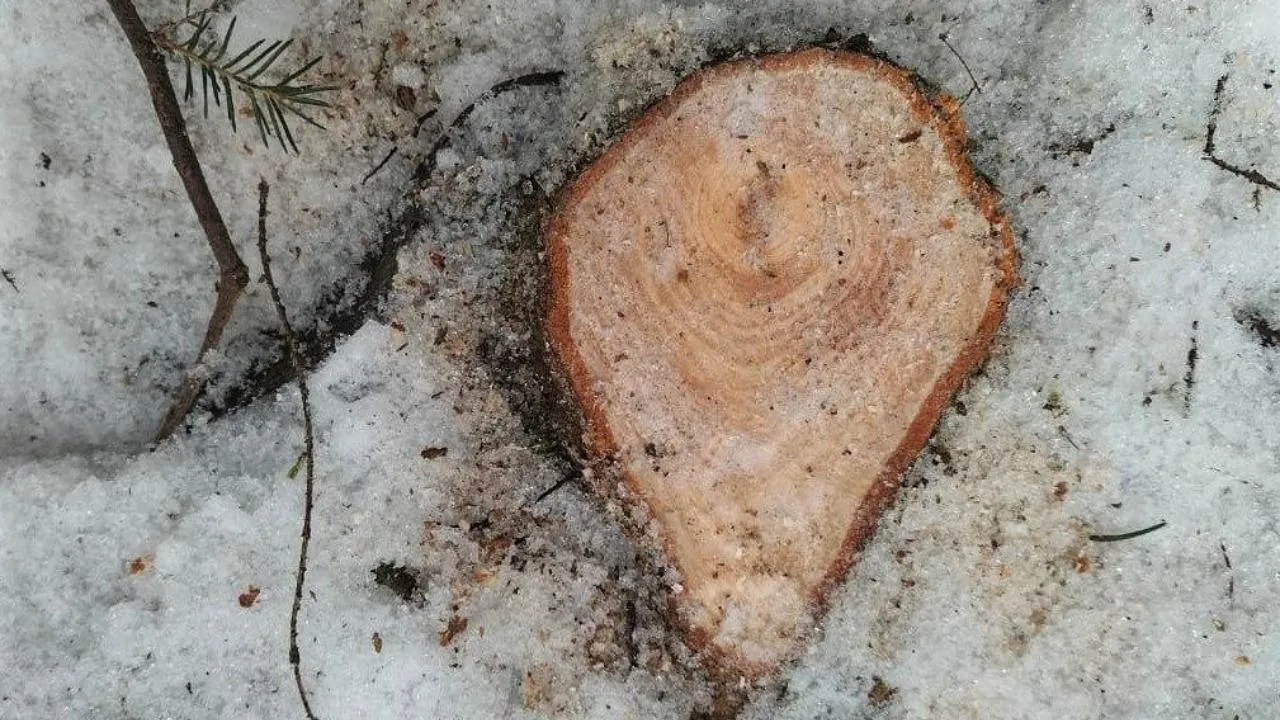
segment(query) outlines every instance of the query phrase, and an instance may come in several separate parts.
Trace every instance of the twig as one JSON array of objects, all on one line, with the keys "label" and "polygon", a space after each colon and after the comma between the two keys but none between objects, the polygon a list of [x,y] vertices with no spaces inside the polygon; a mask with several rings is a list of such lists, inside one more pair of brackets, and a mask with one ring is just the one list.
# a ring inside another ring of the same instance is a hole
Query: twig
[{"label": "twig", "polygon": [[394,145],[384,158],[370,171],[362,179],[361,184],[363,185],[383,168],[397,152],[398,148]]},{"label": "twig", "polygon": [[1190,346],[1186,356],[1186,368],[1183,379],[1184,387],[1184,415],[1189,416],[1191,406],[1192,394],[1195,384],[1195,375],[1197,363],[1199,356],[1196,334],[1198,327],[1198,321],[1192,321],[1192,333],[1190,339]]},{"label": "twig", "polygon": [[975,90],[978,94],[982,94],[982,89],[974,74],[964,59],[953,46],[949,43],[949,34],[943,31],[938,37],[951,52],[955,55],[970,78],[972,85],[971,90],[966,95],[964,99],[966,102],[969,95]]},{"label": "twig", "polygon": [[1221,552],[1229,577],[1227,592],[1228,598],[1234,599],[1234,576],[1232,562],[1230,558],[1224,541],[1220,541],[1219,545]]},{"label": "twig", "polygon": [[1110,542],[1121,541],[1135,538],[1153,532],[1162,528],[1167,525],[1167,521],[1162,521],[1149,527],[1134,531],[1118,534],[1092,534],[1088,536],[1089,541],[1102,542]]},{"label": "twig", "polygon": [[534,72],[499,82],[480,95],[458,113],[433,144],[424,160],[415,171],[414,180],[419,183],[429,178],[435,169],[439,153],[451,142],[452,132],[464,124],[478,106],[506,92],[522,87],[532,87],[558,84],[566,73],[554,70]]},{"label": "twig", "polygon": [[146,78],[155,113],[162,130],[175,166],[219,268],[216,300],[194,366],[189,369],[179,390],[155,435],[155,442],[163,441],[180,426],[203,387],[207,376],[202,367],[208,352],[218,344],[240,296],[249,281],[248,270],[238,254],[205,179],[201,166],[188,137],[183,116],[163,59],[131,0],[106,0],[125,34]]},{"label": "twig", "polygon": [[557,491],[566,485],[578,479],[581,475],[576,472],[574,472],[566,475],[542,492],[533,500],[528,505],[530,506],[538,504]]},{"label": "twig", "polygon": [[1074,449],[1079,450],[1080,446],[1075,441],[1063,425],[1059,425],[1057,429],[1061,437],[1067,441]]},{"label": "twig", "polygon": [[1246,168],[1242,168],[1227,162],[1213,155],[1209,155],[1206,159],[1221,169],[1243,178],[1257,186],[1264,187],[1274,191],[1280,192],[1280,185],[1273,181],[1257,170]]},{"label": "twig", "polygon": [[267,247],[266,221],[269,186],[265,180],[259,182],[258,239],[257,244],[263,271],[263,276],[284,332],[288,356],[299,387],[304,425],[305,495],[300,547],[294,595],[290,616],[290,638],[289,659],[305,714],[308,720],[316,720],[308,699],[300,670],[300,652],[297,641],[299,617],[304,590],[311,531],[314,490],[314,437],[308,387],[303,369],[303,361],[297,337],[289,320],[272,275]]},{"label": "twig", "polygon": [[[1280,192],[1280,185],[1257,170],[1239,167],[1220,158],[1216,155],[1215,137],[1217,129],[1217,118],[1222,108],[1222,98],[1229,76],[1224,74],[1218,78],[1216,83],[1206,131],[1206,139],[1203,151],[1204,158],[1223,170],[1243,178],[1256,186],[1255,191],[1259,188],[1264,187],[1274,191]],[[1255,194],[1255,205],[1259,202]]]},{"label": "twig", "polygon": [[228,10],[231,4],[231,0],[216,0],[205,7],[192,11],[188,2],[187,14],[182,17],[166,22],[157,27],[152,35],[167,36],[180,26],[188,24],[195,24],[198,19],[206,14],[224,12]]},{"label": "twig", "polygon": [[438,110],[434,108],[427,111],[416,119],[414,131],[412,132],[413,137],[417,137],[426,122],[437,114]]}]

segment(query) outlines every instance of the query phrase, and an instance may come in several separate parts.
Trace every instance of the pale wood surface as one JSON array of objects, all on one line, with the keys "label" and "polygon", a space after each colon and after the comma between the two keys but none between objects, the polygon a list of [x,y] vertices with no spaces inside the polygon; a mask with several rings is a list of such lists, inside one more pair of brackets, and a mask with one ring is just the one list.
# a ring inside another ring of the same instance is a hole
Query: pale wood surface
[{"label": "pale wood surface", "polygon": [[753,678],[776,667],[812,628],[831,583],[840,577],[959,383],[980,359],[1003,314],[1007,292],[1016,280],[1011,236],[990,189],[969,171],[954,101],[922,96],[906,72],[864,56],[815,50],[718,65],[696,75],[647,113],[567,190],[546,230],[552,278],[549,334],[585,415],[591,451],[620,470],[622,496],[643,505],[655,536],[681,578],[673,596],[679,622],[718,669]]}]

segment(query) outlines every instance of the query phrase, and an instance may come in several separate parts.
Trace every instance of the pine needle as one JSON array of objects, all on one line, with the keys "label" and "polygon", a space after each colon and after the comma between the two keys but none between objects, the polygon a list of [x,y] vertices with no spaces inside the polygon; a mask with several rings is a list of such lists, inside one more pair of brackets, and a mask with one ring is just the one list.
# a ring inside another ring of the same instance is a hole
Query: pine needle
[{"label": "pine needle", "polygon": [[[233,16],[221,36],[212,31],[212,13],[226,8],[227,2],[216,2],[203,10],[192,12],[188,4],[187,16],[167,24],[152,35],[156,45],[184,65],[186,82],[183,99],[188,102],[196,96],[194,68],[199,67],[203,115],[208,118],[210,95],[216,107],[224,107],[233,132],[237,131],[235,89],[245,97],[241,102],[252,112],[257,130],[264,145],[270,147],[273,141],[287,152],[298,153],[298,145],[289,121],[290,115],[310,125],[324,127],[303,108],[328,108],[332,105],[323,98],[324,94],[336,90],[337,86],[300,83],[299,79],[321,61],[321,57],[311,58],[276,81],[270,79],[281,58],[293,44],[292,39],[270,41],[258,39],[227,59],[233,40],[237,19]],[[186,26],[192,29],[185,40],[174,39],[177,28]]]}]

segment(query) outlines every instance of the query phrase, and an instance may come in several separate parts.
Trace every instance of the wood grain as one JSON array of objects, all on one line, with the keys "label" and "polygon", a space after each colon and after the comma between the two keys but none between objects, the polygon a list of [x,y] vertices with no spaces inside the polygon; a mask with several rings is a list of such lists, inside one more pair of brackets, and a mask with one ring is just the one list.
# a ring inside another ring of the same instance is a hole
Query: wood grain
[{"label": "wood grain", "polygon": [[991,188],[973,174],[964,151],[964,131],[953,99],[923,95],[909,73],[872,57],[817,49],[725,63],[698,72],[640,118],[623,137],[564,191],[545,230],[551,281],[547,332],[585,418],[586,441],[602,472],[600,490],[649,518],[642,541],[657,543],[679,576],[671,597],[677,621],[714,670],[731,677],[758,678],[792,655],[819,618],[831,585],[843,575],[960,382],[981,360],[1001,320],[1016,274],[1012,235]]}]

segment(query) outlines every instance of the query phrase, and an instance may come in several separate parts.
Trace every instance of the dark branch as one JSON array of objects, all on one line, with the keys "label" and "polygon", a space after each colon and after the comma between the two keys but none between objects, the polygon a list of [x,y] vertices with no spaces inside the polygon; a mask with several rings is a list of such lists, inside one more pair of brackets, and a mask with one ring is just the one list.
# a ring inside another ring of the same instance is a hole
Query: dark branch
[{"label": "dark branch", "polygon": [[435,169],[439,154],[451,141],[453,131],[462,126],[479,105],[509,91],[522,87],[532,87],[558,84],[566,74],[562,71],[539,71],[504,80],[494,85],[465,107],[458,114],[432,145],[425,159],[415,171],[414,178],[416,182],[421,183],[431,176]]},{"label": "dark branch", "polygon": [[1273,181],[1257,170],[1238,166],[1221,159],[1216,153],[1215,139],[1217,128],[1217,120],[1222,108],[1222,99],[1229,76],[1224,74],[1217,79],[1216,83],[1209,118],[1206,129],[1206,137],[1203,153],[1204,157],[1216,166],[1225,171],[1245,179],[1256,186],[1280,192],[1280,184]]},{"label": "dark branch", "polygon": [[577,472],[573,472],[566,475],[538,495],[534,500],[529,503],[530,506],[538,504],[557,491],[568,484],[575,481],[582,476]]},{"label": "dark branch", "polygon": [[[965,60],[951,44],[949,41],[949,34],[944,32],[939,35],[939,38],[944,44],[957,58],[966,72],[972,84],[970,92],[976,91],[978,94],[982,94],[982,89],[974,74]],[[969,95],[966,94],[966,101]]]},{"label": "dark branch", "polygon": [[393,146],[387,154],[370,172],[365,175],[361,181],[362,186],[364,184],[376,174],[383,169],[383,168],[397,152],[398,148]]},{"label": "dark branch", "polygon": [[200,366],[209,351],[218,344],[241,293],[248,283],[249,274],[234,245],[205,179],[201,166],[187,134],[185,122],[162,56],[131,0],[107,0],[129,43],[146,79],[155,112],[178,173],[219,268],[216,301],[193,369],[187,375],[156,434],[155,440],[159,442],[171,435],[181,424],[204,385],[206,374]]},{"label": "dark branch", "polygon": [[1215,152],[1215,137],[1217,129],[1216,120],[1221,111],[1222,96],[1229,76],[1224,74],[1217,79],[1215,86],[1206,133],[1206,140],[1203,152],[1205,156],[1213,156]]},{"label": "dark branch", "polygon": [[1255,169],[1244,168],[1231,164],[1215,156],[1209,156],[1207,159],[1216,166],[1230,173],[1243,178],[1255,185],[1275,191],[1280,192],[1280,185],[1270,179]]},{"label": "dark branch", "polygon": [[294,595],[290,615],[290,638],[289,657],[299,695],[307,720],[316,720],[305,689],[300,668],[300,652],[297,641],[299,617],[305,584],[313,508],[314,488],[314,437],[308,387],[303,369],[303,362],[298,340],[282,302],[272,274],[267,246],[266,222],[269,187],[265,180],[261,180],[259,186],[258,231],[257,245],[263,271],[263,276],[284,332],[287,352],[300,391],[304,429],[305,491],[303,521]]}]

